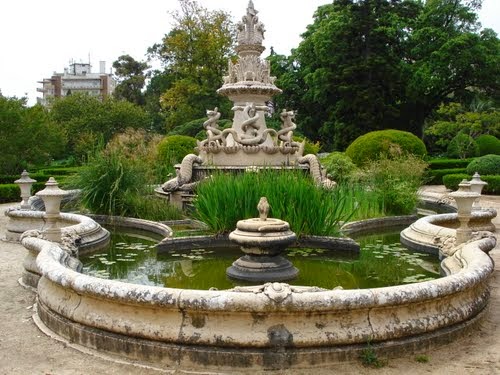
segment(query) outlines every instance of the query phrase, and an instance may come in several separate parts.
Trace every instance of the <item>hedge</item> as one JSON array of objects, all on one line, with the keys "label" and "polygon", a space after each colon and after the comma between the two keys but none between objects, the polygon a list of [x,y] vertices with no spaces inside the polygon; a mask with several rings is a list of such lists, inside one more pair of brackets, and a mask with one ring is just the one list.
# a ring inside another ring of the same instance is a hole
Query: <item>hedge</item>
[{"label": "hedge", "polygon": [[445,169],[462,168],[466,168],[471,161],[475,159],[474,158],[464,159],[443,159],[439,158],[441,159],[436,159],[426,160],[429,164],[429,169],[434,170]]},{"label": "hedge", "polygon": [[[15,181],[21,178],[21,174],[17,174],[19,175],[0,175],[0,184],[14,184],[14,180]],[[36,180],[38,181],[36,182],[47,181],[50,176],[46,176],[45,174],[39,173],[30,173],[29,177]]]},{"label": "hedge", "polygon": [[[21,202],[20,189],[18,185],[14,184],[0,184],[0,203]],[[45,188],[45,183],[38,182],[33,185],[32,194],[33,194]]]},{"label": "hedge", "polygon": [[67,167],[63,168],[53,168],[43,169],[39,171],[41,173],[48,176],[65,176],[75,174],[82,168],[80,167]]},{"label": "hedge", "polygon": [[[482,180],[488,183],[488,185],[485,185],[482,191],[483,194],[498,195],[500,194],[500,175],[493,175],[487,176],[481,176]],[[443,177],[443,182],[447,189],[450,189],[454,191],[458,189],[459,183],[464,179],[470,181],[472,177],[467,174],[450,174]]]},{"label": "hedge", "polygon": [[454,174],[463,174],[467,173],[465,166],[464,168],[453,168],[445,169],[427,170],[425,176],[425,180],[426,184],[433,185],[440,185],[444,183],[443,181],[443,177],[447,175]]}]

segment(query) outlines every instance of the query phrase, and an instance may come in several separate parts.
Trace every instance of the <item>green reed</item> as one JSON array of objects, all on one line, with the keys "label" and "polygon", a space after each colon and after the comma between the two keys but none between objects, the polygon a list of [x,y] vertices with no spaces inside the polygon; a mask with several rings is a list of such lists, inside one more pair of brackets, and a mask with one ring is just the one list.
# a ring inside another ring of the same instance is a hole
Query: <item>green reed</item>
[{"label": "green reed", "polygon": [[248,172],[240,174],[216,174],[208,181],[204,182],[198,186],[197,191],[198,197],[194,202],[196,218],[206,223],[215,233],[224,233],[234,229],[238,220],[259,216],[256,207],[260,197],[266,196],[271,207],[269,216],[282,219],[289,222],[293,231],[299,235],[337,235],[341,223],[350,219],[354,212],[346,207],[347,200],[340,194],[340,189],[327,190],[317,187],[310,177],[299,171],[295,172],[287,171],[261,170],[260,172]]}]

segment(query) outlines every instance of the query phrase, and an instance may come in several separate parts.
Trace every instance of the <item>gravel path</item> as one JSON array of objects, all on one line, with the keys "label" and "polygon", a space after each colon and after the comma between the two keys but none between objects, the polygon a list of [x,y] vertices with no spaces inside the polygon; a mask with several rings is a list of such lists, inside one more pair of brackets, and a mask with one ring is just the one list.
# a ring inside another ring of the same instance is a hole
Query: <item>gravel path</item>
[{"label": "gravel path", "polygon": [[[41,332],[34,323],[32,318],[35,293],[20,286],[17,282],[22,273],[22,262],[26,252],[22,245],[0,241],[0,374],[144,374],[168,373],[172,374],[195,373],[200,374],[207,373],[200,369],[193,371],[170,368],[157,369],[141,367],[104,357],[95,352],[83,352],[74,348],[71,344],[57,341]],[[342,363],[322,369],[280,372],[280,374],[330,374],[334,373],[347,374],[479,374],[500,374],[500,338],[498,334],[500,323],[500,272],[497,266],[491,280],[491,300],[488,312],[480,327],[474,334],[433,351],[419,353],[429,361],[425,363],[417,362],[414,356],[388,360],[385,366],[380,369],[365,368],[358,363]],[[494,207],[500,213],[500,196],[484,196],[481,201],[483,207]],[[0,238],[4,237],[7,219],[2,212],[10,205],[2,204],[0,208]],[[425,192],[438,195],[445,193],[444,186],[427,186]],[[496,264],[500,265],[500,244],[490,253]],[[500,233],[500,221],[498,217],[493,221]]]}]

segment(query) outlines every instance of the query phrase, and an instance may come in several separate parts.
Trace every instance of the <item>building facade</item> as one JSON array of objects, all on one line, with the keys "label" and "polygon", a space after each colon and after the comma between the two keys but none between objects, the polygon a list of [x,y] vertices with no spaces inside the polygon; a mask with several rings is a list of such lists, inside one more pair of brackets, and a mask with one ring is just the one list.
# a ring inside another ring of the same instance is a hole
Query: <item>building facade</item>
[{"label": "building facade", "polygon": [[101,60],[99,73],[92,73],[90,63],[71,63],[69,67],[64,69],[64,73],[59,73],[55,72],[50,78],[46,78],[38,82],[42,84],[42,87],[37,88],[37,91],[42,93],[43,96],[37,98],[37,102],[43,105],[48,105],[52,98],[57,98],[62,97],[76,93],[86,93],[93,96],[104,98],[112,94],[116,86],[116,82],[111,73],[105,73],[105,62]]}]

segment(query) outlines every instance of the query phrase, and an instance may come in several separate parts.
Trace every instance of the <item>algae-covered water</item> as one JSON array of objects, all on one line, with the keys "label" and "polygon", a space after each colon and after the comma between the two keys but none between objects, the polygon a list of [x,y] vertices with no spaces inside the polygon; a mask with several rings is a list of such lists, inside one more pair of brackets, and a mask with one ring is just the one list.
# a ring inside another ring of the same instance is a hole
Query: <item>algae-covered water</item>
[{"label": "algae-covered water", "polygon": [[[211,248],[171,252],[167,254],[158,254],[155,246],[157,242],[142,235],[113,232],[111,245],[107,251],[81,257],[84,273],[97,277],[124,281],[139,284],[192,289],[207,289],[211,288],[226,289],[239,285],[249,285],[226,278],[226,270],[242,253],[237,249]],[[296,285],[315,286],[330,289],[340,286],[346,289],[371,288],[398,285],[439,278],[439,260],[432,255],[410,251],[399,243],[399,230],[383,234],[363,236],[356,239],[361,245],[360,256],[348,257],[331,250],[296,248],[289,249],[286,254],[288,258],[299,270],[299,278],[289,283]]]}]

